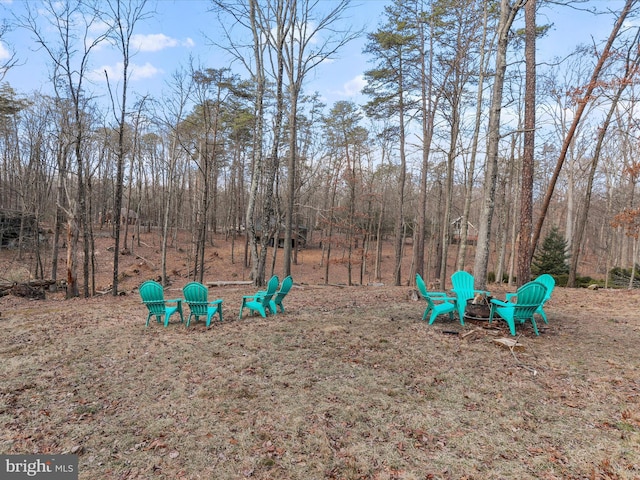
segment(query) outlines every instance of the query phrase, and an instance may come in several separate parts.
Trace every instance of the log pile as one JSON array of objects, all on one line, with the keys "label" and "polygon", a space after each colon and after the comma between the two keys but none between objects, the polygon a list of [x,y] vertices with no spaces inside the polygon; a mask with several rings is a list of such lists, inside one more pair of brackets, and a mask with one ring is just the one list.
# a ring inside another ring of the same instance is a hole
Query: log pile
[{"label": "log pile", "polygon": [[7,295],[11,295],[34,299],[45,299],[45,289],[55,283],[53,280],[32,280],[34,281],[19,283],[4,283],[0,284],[0,297]]},{"label": "log pile", "polygon": [[0,210],[0,247],[11,247],[17,245],[22,230],[22,238],[36,239],[38,234],[39,230],[35,215],[20,212]]}]

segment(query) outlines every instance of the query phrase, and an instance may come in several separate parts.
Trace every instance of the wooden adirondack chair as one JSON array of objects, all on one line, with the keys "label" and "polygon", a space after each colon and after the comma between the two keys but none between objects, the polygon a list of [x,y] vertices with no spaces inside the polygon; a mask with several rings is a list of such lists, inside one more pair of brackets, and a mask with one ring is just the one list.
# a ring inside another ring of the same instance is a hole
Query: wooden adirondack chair
[{"label": "wooden adirondack chair", "polygon": [[279,279],[276,275],[271,277],[268,283],[266,291],[258,291],[255,295],[243,296],[242,303],[240,310],[239,317],[241,320],[243,309],[248,308],[252,314],[257,311],[262,317],[266,318],[266,312],[268,311],[275,314],[275,310],[271,310],[271,301],[278,287]]},{"label": "wooden adirondack chair", "polygon": [[510,329],[511,334],[515,337],[516,333],[515,323],[518,322],[522,324],[528,320],[532,323],[535,334],[539,335],[534,315],[543,302],[547,291],[547,289],[541,282],[533,281],[524,285],[518,289],[515,295],[511,295],[511,301],[506,302],[495,299],[491,299],[491,310],[489,320],[490,324],[496,314],[506,321]]},{"label": "wooden adirondack chair", "polygon": [[473,299],[478,294],[488,296],[491,294],[487,291],[481,290],[476,290],[474,286],[474,277],[468,272],[460,270],[454,273],[451,278],[453,287],[452,290],[455,294],[456,298],[456,306],[461,324],[464,325],[464,315],[468,300]]},{"label": "wooden adirondack chair", "polygon": [[148,327],[151,317],[155,316],[158,323],[162,322],[160,317],[164,316],[164,327],[168,325],[170,316],[177,312],[179,314],[181,323],[184,322],[182,307],[182,299],[164,299],[164,294],[163,287],[157,282],[149,280],[144,282],[139,288],[139,292],[143,302],[148,309],[148,314],[145,327]]},{"label": "wooden adirondack chair", "polygon": [[426,320],[426,316],[430,314],[429,325],[431,325],[439,315],[448,314],[451,321],[453,318],[453,313],[456,308],[455,298],[449,297],[448,298],[446,292],[428,292],[425,284],[420,274],[416,274],[416,285],[421,296],[427,302],[427,306],[423,314],[422,321]]},{"label": "wooden adirondack chair", "polygon": [[191,318],[194,317],[196,322],[198,321],[200,316],[206,317],[206,327],[209,327],[213,316],[217,313],[221,322],[223,321],[222,305],[223,299],[208,301],[208,291],[207,287],[198,282],[190,282],[183,288],[183,292],[186,302],[190,308],[190,314],[187,321],[186,326],[190,325]]}]

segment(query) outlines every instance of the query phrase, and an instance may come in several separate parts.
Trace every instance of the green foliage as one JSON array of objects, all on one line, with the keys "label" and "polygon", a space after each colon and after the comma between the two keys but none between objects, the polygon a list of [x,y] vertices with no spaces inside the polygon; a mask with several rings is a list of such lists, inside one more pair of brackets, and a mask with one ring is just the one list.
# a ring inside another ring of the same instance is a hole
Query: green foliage
[{"label": "green foliage", "polygon": [[8,83],[4,83],[0,85],[0,119],[17,114],[18,113],[25,108],[29,106],[29,102],[24,99],[21,99],[17,97],[15,92]]},{"label": "green foliage", "polygon": [[595,279],[589,276],[577,276],[576,279],[576,287],[581,288],[586,288],[592,285],[596,285],[599,287],[604,287],[605,285],[604,280]]},{"label": "green foliage", "polygon": [[[604,280],[596,280],[589,276],[577,276],[575,280],[575,288],[586,288],[594,284],[604,288]],[[556,282],[556,286],[561,287],[566,287],[568,282],[569,275],[568,274],[553,275]]]},{"label": "green foliage", "polygon": [[[609,272],[609,284],[613,287],[624,288],[628,288],[630,283],[632,269],[628,268],[614,267]],[[640,288],[640,266],[636,264],[634,277],[633,282],[633,288]]]},{"label": "green foliage", "polygon": [[535,255],[532,264],[532,275],[538,275],[546,273],[559,276],[559,275],[568,274],[569,268],[567,261],[569,257],[567,253],[568,246],[567,242],[559,232],[557,227],[553,227],[545,239],[539,252]]},{"label": "green foliage", "polygon": [[[494,283],[497,281],[496,278],[496,273],[492,271],[489,271],[487,275],[487,281],[490,283]],[[500,283],[508,283],[509,281],[509,274],[505,272],[502,276],[502,282]],[[514,277],[513,281],[517,281],[516,277]]]}]

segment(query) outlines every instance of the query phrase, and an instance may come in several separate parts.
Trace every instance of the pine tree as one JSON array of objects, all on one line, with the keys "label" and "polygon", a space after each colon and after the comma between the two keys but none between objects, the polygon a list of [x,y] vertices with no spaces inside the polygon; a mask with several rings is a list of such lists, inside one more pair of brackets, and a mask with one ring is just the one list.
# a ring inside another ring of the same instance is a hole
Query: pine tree
[{"label": "pine tree", "polygon": [[556,275],[568,274],[569,270],[568,261],[569,255],[567,254],[568,244],[564,238],[559,232],[557,227],[553,227],[545,239],[539,252],[534,257],[532,264],[532,274],[537,275],[545,273]]}]

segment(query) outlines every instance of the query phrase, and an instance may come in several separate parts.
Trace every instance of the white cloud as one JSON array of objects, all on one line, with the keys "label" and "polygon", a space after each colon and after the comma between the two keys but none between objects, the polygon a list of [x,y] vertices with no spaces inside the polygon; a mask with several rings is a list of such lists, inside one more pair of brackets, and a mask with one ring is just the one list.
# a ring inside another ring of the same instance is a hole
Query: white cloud
[{"label": "white cloud", "polygon": [[[88,76],[90,80],[97,82],[102,82],[106,81],[105,72],[111,82],[118,82],[123,80],[123,70],[124,66],[122,62],[119,62],[114,65],[104,65],[92,71]],[[129,71],[130,72],[129,77],[131,81],[136,81],[151,78],[164,72],[148,62],[143,65],[139,65],[131,63]]]},{"label": "white cloud", "polygon": [[335,92],[343,96],[348,97],[352,97],[356,96],[360,94],[362,89],[366,86],[367,83],[363,75],[358,75],[344,84],[341,91]]},{"label": "white cloud", "polygon": [[193,47],[195,46],[195,42],[189,37],[182,41],[176,39],[162,34],[133,34],[131,40],[131,44],[132,48],[142,52],[155,52],[178,46]]},{"label": "white cloud", "polygon": [[131,46],[135,49],[145,52],[154,52],[162,50],[166,48],[174,47],[178,45],[178,41],[163,34],[149,34],[145,35],[139,34],[134,34],[131,38]]},{"label": "white cloud", "polygon": [[163,71],[157,68],[147,61],[144,65],[139,65],[133,64],[131,67],[131,78],[133,81],[151,78],[159,74],[163,73]]},{"label": "white cloud", "polygon": [[7,59],[11,58],[11,53],[5,46],[1,41],[0,44],[0,61],[5,60],[9,60]]},{"label": "white cloud", "polygon": [[[89,26],[89,31],[93,33],[97,36],[102,35],[109,30],[109,23],[95,19],[94,19]],[[81,15],[77,15],[77,24],[82,25],[85,20],[83,19]]]},{"label": "white cloud", "polygon": [[110,80],[117,80],[122,77],[121,72],[117,73],[116,69],[107,65],[105,65],[88,72],[87,77],[90,80],[94,82],[103,82],[106,80],[105,76],[105,72],[106,72]]}]

